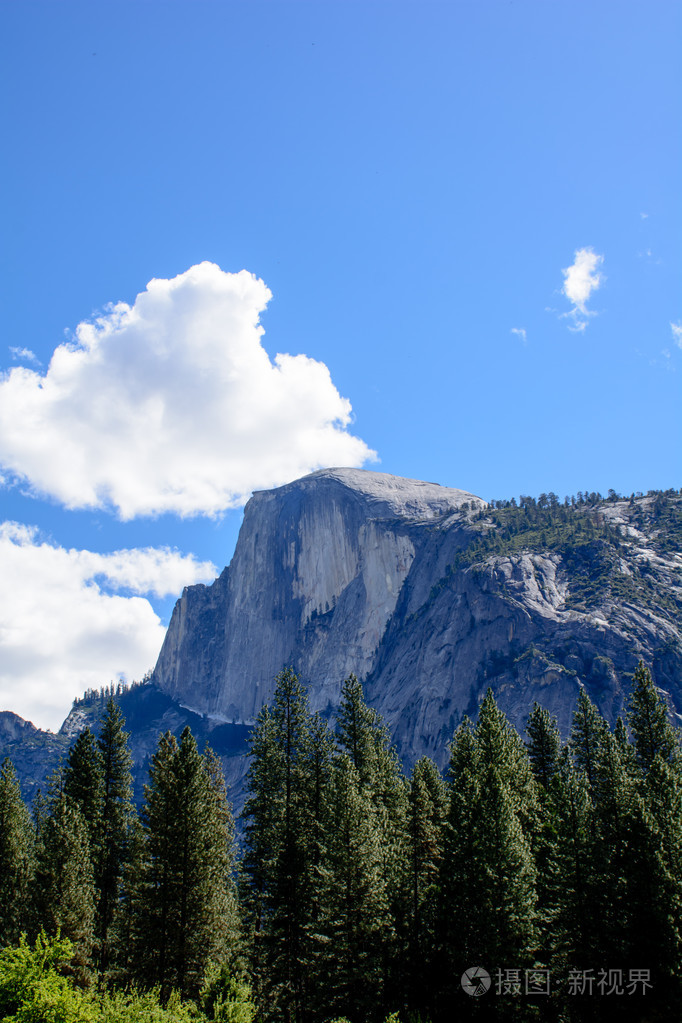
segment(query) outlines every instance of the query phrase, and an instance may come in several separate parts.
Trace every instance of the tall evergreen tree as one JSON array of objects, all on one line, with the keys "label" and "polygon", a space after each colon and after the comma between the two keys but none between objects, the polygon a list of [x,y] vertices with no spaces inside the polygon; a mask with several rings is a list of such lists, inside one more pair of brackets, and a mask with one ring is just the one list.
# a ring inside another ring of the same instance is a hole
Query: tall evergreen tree
[{"label": "tall evergreen tree", "polygon": [[526,730],[529,738],[527,743],[528,753],[536,780],[542,785],[544,790],[548,790],[552,778],[557,768],[561,744],[561,740],[556,718],[551,716],[548,711],[535,702],[527,723]]},{"label": "tall evergreen tree", "polygon": [[101,845],[102,839],[102,816],[104,796],[104,785],[102,759],[96,739],[90,729],[86,728],[78,736],[68,755],[63,774],[63,782],[64,792],[79,809],[88,829],[91,854],[95,870],[102,855]]},{"label": "tall evergreen tree", "polygon": [[564,973],[570,968],[590,969],[599,957],[596,902],[595,895],[598,891],[598,879],[595,859],[598,841],[595,835],[595,816],[586,775],[574,767],[566,748],[561,755],[551,783],[550,794],[552,810],[553,838],[545,864],[544,890],[547,898],[547,917],[544,921],[544,946],[549,951],[551,964]]},{"label": "tall evergreen tree", "polygon": [[28,930],[27,910],[34,869],[34,853],[35,837],[30,815],[22,799],[19,785],[14,767],[9,759],[5,759],[0,770],[0,946],[16,944],[22,932]]},{"label": "tall evergreen tree", "polygon": [[432,997],[436,982],[434,972],[436,940],[436,924],[439,900],[439,882],[444,852],[444,833],[447,810],[447,798],[445,785],[435,764],[425,756],[415,763],[410,784],[405,873],[407,909],[405,915],[407,927],[406,955],[404,967],[406,997],[412,1011],[429,1018],[433,1010]]},{"label": "tall evergreen tree", "polygon": [[392,936],[395,930],[406,933],[409,910],[405,904],[404,883],[404,872],[407,855],[408,788],[397,753],[391,742],[390,732],[380,715],[366,704],[362,686],[354,674],[343,682],[339,708],[337,714],[337,740],[341,752],[346,754],[357,771],[362,785],[371,799],[379,831],[383,882],[387,894],[392,925],[386,932],[386,941],[383,948],[386,985],[402,981],[404,973],[400,948]]},{"label": "tall evergreen tree", "polygon": [[601,739],[606,728],[606,723],[596,707],[589,698],[585,690],[581,687],[573,720],[570,743],[578,768],[584,772],[590,785],[594,785],[597,759]]},{"label": "tall evergreen tree", "polygon": [[[483,700],[474,731],[465,720],[453,739],[448,781],[450,800],[442,875],[441,971],[444,978],[440,995],[441,1014],[458,996],[456,979],[472,964],[487,963],[496,968],[512,961],[520,968],[533,963],[537,940],[536,899],[536,871],[531,844],[537,834],[539,817],[536,785],[523,742],[497,707],[490,689]],[[494,1003],[493,1012],[504,1015],[507,1002]]]},{"label": "tall evergreen tree", "polygon": [[670,761],[679,749],[679,737],[668,721],[666,706],[655,687],[650,671],[640,661],[633,677],[633,687],[629,704],[629,723],[634,738],[636,757],[641,769],[645,773],[649,770],[654,760],[658,756],[664,761]]},{"label": "tall evergreen tree", "polygon": [[34,891],[35,930],[44,928],[50,936],[57,933],[73,942],[74,950],[72,964],[76,977],[81,981],[86,980],[91,970],[94,940],[95,890],[87,826],[77,805],[63,792],[53,794],[49,813],[45,818],[38,834]]},{"label": "tall evergreen tree", "polygon": [[232,879],[232,825],[215,759],[200,756],[190,730],[186,727],[179,744],[169,732],[162,736],[153,759],[142,817],[146,838],[141,869],[132,892],[134,975],[145,986],[159,985],[164,1001],[175,988],[185,997],[197,995],[210,967],[229,961],[236,929],[234,894]]},{"label": "tall evergreen tree", "polygon": [[309,997],[309,966],[311,950],[310,938],[313,848],[313,833],[311,817],[310,757],[312,720],[308,707],[307,693],[294,672],[287,668],[277,676],[272,713],[274,748],[272,754],[276,785],[271,836],[273,856],[266,900],[268,908],[267,947],[267,967],[276,1002],[285,1017],[298,1021],[304,1018]]},{"label": "tall evergreen tree", "polygon": [[[101,971],[107,971],[109,960],[109,933],[117,908],[120,882],[128,854],[130,827],[135,813],[132,801],[132,759],[128,744],[128,735],[124,730],[124,719],[112,696],[107,702],[97,742],[101,766],[101,800],[97,827],[95,878],[98,894],[96,929],[99,947],[99,964]],[[88,770],[95,770],[94,762],[88,761]]]},{"label": "tall evergreen tree", "polygon": [[326,950],[320,956],[318,967],[318,987],[323,999],[322,1010],[328,1015],[341,1015],[360,1020],[380,1019],[384,1005],[386,975],[383,951],[391,925],[380,844],[381,836],[376,810],[358,772],[347,755],[342,755],[335,766],[327,803],[324,856],[320,868],[321,925],[326,939]]},{"label": "tall evergreen tree", "polygon": [[593,787],[599,847],[596,899],[598,911],[598,947],[605,966],[638,968],[646,961],[652,964],[652,975],[661,998],[671,1000],[680,961],[680,913],[679,889],[667,866],[659,828],[641,796],[639,787],[628,771],[617,740],[606,730],[600,742]]},{"label": "tall evergreen tree", "polygon": [[245,881],[242,894],[242,903],[246,911],[251,937],[250,945],[257,981],[264,977],[270,903],[274,884],[281,817],[281,793],[282,785],[281,752],[278,747],[276,725],[269,706],[265,704],[258,715],[250,737],[250,762],[247,777],[247,788],[249,795],[242,816],[244,824],[244,850],[242,864]]}]

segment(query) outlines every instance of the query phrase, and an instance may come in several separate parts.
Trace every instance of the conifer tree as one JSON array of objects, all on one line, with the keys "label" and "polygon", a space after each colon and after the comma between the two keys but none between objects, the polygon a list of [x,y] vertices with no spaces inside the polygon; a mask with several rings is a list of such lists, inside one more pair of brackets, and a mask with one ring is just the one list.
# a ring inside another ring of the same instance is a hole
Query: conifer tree
[{"label": "conifer tree", "polygon": [[[106,973],[110,958],[109,933],[117,908],[120,884],[128,853],[130,828],[135,812],[132,802],[132,760],[128,744],[128,735],[124,730],[125,720],[111,696],[106,705],[97,742],[101,766],[101,809],[98,821],[96,846],[95,879],[98,895],[96,927],[99,949],[99,968]],[[94,765],[88,764],[89,770],[95,770]]]},{"label": "conifer tree", "polygon": [[536,901],[536,871],[531,844],[538,830],[539,815],[536,785],[524,745],[496,704],[490,689],[481,706],[476,727],[472,730],[468,721],[462,722],[453,739],[448,782],[450,800],[442,874],[441,973],[444,978],[440,995],[442,1013],[457,995],[456,981],[469,965],[484,962],[496,965],[514,961],[520,967],[532,964],[537,938]]},{"label": "conifer tree", "polygon": [[629,705],[629,723],[634,739],[636,757],[641,769],[645,773],[649,770],[657,755],[664,761],[670,761],[679,749],[679,740],[667,717],[666,706],[656,689],[650,672],[640,661],[633,677],[633,688]]},{"label": "conifer tree", "polygon": [[236,929],[234,895],[231,877],[233,854],[231,820],[214,759],[201,757],[188,727],[178,743],[168,731],[161,738],[151,766],[142,818],[146,837],[141,871],[133,890],[133,975],[146,986],[159,985],[163,1001],[174,988],[184,997],[197,995],[210,965],[228,961],[233,950],[230,944]]},{"label": "conifer tree", "polygon": [[583,687],[581,687],[573,720],[570,743],[578,768],[584,772],[590,785],[594,784],[598,751],[601,738],[606,728],[606,724],[596,707],[589,698]]},{"label": "conifer tree", "polygon": [[58,932],[73,943],[74,951],[72,966],[78,980],[85,981],[91,969],[94,940],[95,890],[87,826],[79,809],[64,792],[54,792],[49,811],[43,821],[38,835],[34,889],[35,929],[44,928],[50,936]]},{"label": "conifer tree", "polygon": [[29,894],[33,878],[35,837],[30,815],[22,799],[19,785],[14,767],[9,759],[5,759],[0,770],[0,947],[17,943],[22,932],[28,930],[27,911],[29,903]]},{"label": "conifer tree", "polygon": [[439,901],[439,883],[444,851],[444,833],[447,810],[447,799],[445,785],[435,764],[425,756],[415,763],[410,786],[407,830],[406,895],[407,907],[406,915],[407,931],[406,954],[404,970],[407,1001],[413,1011],[429,1017],[433,1011],[432,994],[437,981],[434,975],[434,959],[436,943],[436,924]]},{"label": "conifer tree", "polygon": [[309,979],[312,865],[311,792],[309,773],[312,723],[306,691],[293,671],[287,668],[277,676],[272,712],[275,778],[276,783],[273,825],[270,838],[273,844],[272,868],[266,897],[269,913],[267,933],[267,968],[277,1002],[284,1014],[297,1021],[303,1018],[308,999]]},{"label": "conifer tree", "polygon": [[639,787],[624,765],[618,742],[610,732],[605,731],[601,739],[596,763],[594,797],[599,843],[597,890],[598,927],[598,946],[605,965],[636,968],[646,960],[652,964],[652,974],[660,991],[671,991],[680,962],[680,915],[679,888],[667,867],[660,832],[639,791]]},{"label": "conifer tree", "polygon": [[272,707],[261,710],[251,738],[251,761],[247,783],[250,796],[243,813],[245,824],[244,872],[250,883],[246,901],[253,942],[252,947],[260,1000],[276,1005],[278,1013],[296,1020],[304,1018],[313,997],[312,988],[317,974],[316,959],[320,951],[320,905],[319,876],[322,853],[325,794],[333,751],[333,740],[325,723],[308,711],[307,693],[290,668],[278,674]]},{"label": "conifer tree", "polygon": [[372,785],[376,769],[376,762],[379,749],[388,745],[388,732],[375,711],[366,705],[362,686],[356,675],[352,674],[343,682],[339,706],[336,713],[337,737],[340,750],[347,754],[359,775],[363,785]]},{"label": "conifer tree", "polygon": [[387,930],[383,949],[385,975],[397,979],[403,976],[402,955],[392,936],[395,929],[403,933],[407,928],[407,909],[405,904],[404,877],[407,847],[408,788],[396,750],[391,743],[390,732],[380,715],[366,704],[362,686],[356,676],[352,674],[343,683],[339,708],[337,714],[337,741],[341,752],[347,754],[372,802],[379,831],[383,882],[386,890],[392,924],[390,935]]},{"label": "conifer tree", "polygon": [[476,922],[471,900],[476,898],[475,853],[475,830],[480,800],[480,781],[477,759],[477,751],[470,720],[466,716],[457,728],[450,746],[450,758],[447,776],[448,807],[444,837],[444,853],[441,867],[440,886],[441,893],[440,912],[437,918],[437,943],[436,972],[440,979],[437,989],[437,999],[440,1014],[446,1012],[456,994],[456,979],[466,967],[464,963],[473,962]]},{"label": "conifer tree", "polygon": [[543,922],[544,946],[550,953],[551,965],[562,971],[572,968],[589,969],[599,956],[598,942],[596,896],[598,892],[598,878],[595,859],[598,840],[595,835],[595,816],[586,775],[576,769],[565,748],[551,782],[550,795],[552,808],[553,838],[545,864],[544,890],[546,897],[546,916]]},{"label": "conifer tree", "polygon": [[267,935],[269,904],[273,889],[280,827],[283,772],[275,722],[269,706],[265,704],[258,715],[250,737],[250,762],[247,777],[247,790],[249,794],[242,816],[244,824],[244,852],[242,866],[247,883],[244,887],[242,902],[248,915],[248,921],[252,936],[251,947],[257,978],[263,976],[265,951],[264,945]]},{"label": "conifer tree", "polygon": [[68,755],[63,774],[63,782],[64,792],[79,809],[87,826],[93,863],[95,870],[102,855],[101,845],[102,839],[102,815],[104,796],[104,785],[102,759],[96,739],[90,729],[86,728],[78,736]]},{"label": "conifer tree", "polygon": [[322,907],[322,927],[327,940],[326,952],[318,965],[318,989],[323,995],[325,1015],[346,1015],[352,1019],[376,1019],[382,1011],[386,982],[384,949],[391,925],[380,844],[381,836],[376,810],[358,772],[347,755],[342,755],[335,765],[327,803],[324,856],[320,869],[320,895]]},{"label": "conifer tree", "polygon": [[536,780],[542,785],[546,792],[557,767],[561,744],[560,734],[555,717],[551,716],[548,711],[535,702],[527,723],[526,729],[529,739],[527,746],[530,760]]}]

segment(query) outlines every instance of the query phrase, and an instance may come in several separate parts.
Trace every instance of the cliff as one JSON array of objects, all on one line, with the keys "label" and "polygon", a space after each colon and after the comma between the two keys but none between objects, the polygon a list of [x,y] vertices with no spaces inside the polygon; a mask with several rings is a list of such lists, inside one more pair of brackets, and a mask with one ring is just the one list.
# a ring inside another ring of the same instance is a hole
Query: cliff
[{"label": "cliff", "polygon": [[503,709],[521,730],[534,699],[549,707],[567,733],[580,685],[585,688],[611,722],[623,709],[630,674],[640,658],[650,665],[674,712],[682,709],[682,559],[679,545],[681,502],[677,491],[629,500],[592,497],[572,508],[551,500],[487,508],[479,498],[459,490],[363,470],[325,469],[276,490],[256,493],[248,504],[233,560],[212,586],[187,587],[175,609],[154,674],[154,683],[175,700],[214,721],[250,722],[272,693],[274,675],[291,664],[310,688],[312,708],[329,713],[336,703],[342,680],[352,671],[365,681],[368,699],[387,719],[407,761],[427,753],[443,764],[447,742],[465,712],[474,716],[486,686],[491,685]]}]

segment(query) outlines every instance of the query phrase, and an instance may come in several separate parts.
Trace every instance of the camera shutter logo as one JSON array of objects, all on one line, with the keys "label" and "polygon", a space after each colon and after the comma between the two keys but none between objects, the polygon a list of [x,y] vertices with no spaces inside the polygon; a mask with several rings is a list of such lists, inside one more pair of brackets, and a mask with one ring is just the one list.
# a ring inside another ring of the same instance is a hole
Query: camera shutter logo
[{"label": "camera shutter logo", "polygon": [[491,978],[487,971],[481,967],[472,967],[465,971],[461,978],[461,984],[464,991],[469,995],[475,997],[479,997],[485,994],[489,989],[491,985]]}]

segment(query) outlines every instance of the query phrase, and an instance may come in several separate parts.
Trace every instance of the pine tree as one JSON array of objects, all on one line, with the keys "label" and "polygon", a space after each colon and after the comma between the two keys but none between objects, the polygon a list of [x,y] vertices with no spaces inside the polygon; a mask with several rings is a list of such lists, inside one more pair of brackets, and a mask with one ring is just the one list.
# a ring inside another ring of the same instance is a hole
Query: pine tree
[{"label": "pine tree", "polygon": [[44,928],[50,936],[58,932],[73,943],[74,950],[72,965],[76,978],[83,983],[88,977],[91,969],[94,940],[95,890],[87,826],[79,809],[64,792],[53,792],[49,813],[42,822],[37,842],[34,890],[35,894],[34,902],[36,929]]},{"label": "pine tree", "polygon": [[526,729],[529,739],[527,746],[530,760],[536,780],[542,785],[544,790],[548,790],[552,778],[557,768],[561,744],[560,734],[555,717],[551,716],[548,711],[535,702],[527,723]]},{"label": "pine tree", "polygon": [[584,772],[590,785],[594,784],[597,755],[601,739],[606,727],[605,721],[582,687],[581,687],[573,720],[570,742],[578,768]]},{"label": "pine tree", "polygon": [[444,853],[441,866],[440,883],[441,898],[437,920],[437,938],[436,975],[440,978],[436,996],[440,1015],[447,1011],[457,994],[456,981],[472,960],[476,929],[476,917],[471,908],[476,896],[475,831],[480,799],[480,780],[477,759],[477,751],[470,720],[466,716],[457,729],[450,745],[450,758],[446,781],[448,798],[447,818],[444,833]]},{"label": "pine tree", "polygon": [[407,936],[404,972],[407,1001],[413,1011],[428,1018],[433,1011],[432,994],[436,984],[434,973],[434,960],[436,944],[436,924],[439,900],[439,883],[444,851],[444,833],[447,810],[447,798],[445,785],[435,764],[425,756],[414,765],[410,787],[406,853],[406,914]]},{"label": "pine tree", "polygon": [[598,946],[605,965],[636,968],[645,961],[652,963],[652,975],[661,996],[669,997],[673,989],[680,961],[680,915],[679,886],[667,867],[660,832],[639,791],[639,787],[624,765],[618,742],[607,730],[601,740],[596,764],[594,797],[599,844],[597,899],[599,931]]},{"label": "pine tree", "polygon": [[537,940],[536,895],[536,871],[532,848],[540,823],[536,785],[524,745],[496,704],[489,689],[482,703],[474,731],[466,719],[456,733],[452,744],[448,784],[450,800],[443,865],[440,940],[440,969],[443,980],[440,995],[441,1014],[458,995],[456,981],[468,966],[486,962],[496,968],[512,961],[520,968],[533,963]]},{"label": "pine tree", "polygon": [[629,723],[634,738],[636,757],[641,769],[645,773],[649,770],[657,755],[664,761],[670,761],[679,749],[679,738],[668,721],[666,707],[655,687],[650,672],[640,661],[633,677],[634,683],[629,705]]},{"label": "pine tree", "polygon": [[590,969],[599,957],[596,903],[598,880],[595,860],[598,840],[595,835],[595,816],[586,775],[575,768],[566,749],[561,755],[551,783],[550,793],[554,836],[545,862],[544,890],[546,894],[546,913],[543,946],[549,950],[552,966],[565,973],[569,968]]},{"label": "pine tree", "polygon": [[35,839],[34,830],[29,813],[22,799],[19,785],[13,765],[9,759],[5,759],[0,770],[0,947],[18,943],[21,933],[28,930],[27,910],[34,869],[34,849]]},{"label": "pine tree", "polygon": [[352,674],[343,682],[339,706],[336,713],[337,739],[340,750],[347,754],[359,775],[363,785],[372,787],[377,767],[377,758],[380,750],[388,745],[388,731],[377,713],[366,704],[362,686],[356,675]]},{"label": "pine tree", "polygon": [[245,832],[244,873],[250,882],[247,903],[259,1000],[275,1007],[279,1015],[297,1020],[305,1017],[312,1001],[320,946],[320,904],[319,877],[322,849],[325,797],[334,745],[325,723],[308,711],[307,694],[295,674],[289,668],[278,675],[272,707],[261,710],[251,739],[251,761],[248,778],[249,799],[244,810]]},{"label": "pine tree", "polygon": [[104,785],[102,759],[95,737],[89,728],[85,728],[78,736],[68,755],[63,774],[64,792],[79,809],[87,826],[93,865],[95,869],[102,855],[101,845],[102,837],[102,815],[104,796]]},{"label": "pine tree", "polygon": [[[124,729],[124,719],[115,701],[111,697],[107,702],[97,743],[101,765],[101,808],[97,828],[95,878],[98,894],[96,929],[99,946],[99,967],[103,972],[107,971],[109,960],[109,933],[118,904],[120,882],[128,853],[130,827],[135,813],[131,798],[132,792],[132,760],[128,745],[128,736]],[[89,761],[88,768],[95,770]]]},{"label": "pine tree", "polygon": [[267,899],[269,913],[267,952],[267,968],[280,1010],[297,1022],[304,1017],[309,992],[310,922],[313,849],[312,845],[309,761],[312,722],[305,689],[292,669],[286,669],[277,676],[272,712],[278,785],[271,839],[273,843],[274,855]]},{"label": "pine tree", "polygon": [[320,869],[320,893],[322,908],[322,926],[326,941],[326,955],[322,953],[318,979],[325,1014],[364,1020],[377,1018],[382,1012],[386,980],[383,950],[391,927],[387,893],[383,875],[383,859],[380,846],[380,829],[370,796],[350,758],[343,754],[335,766],[327,803],[324,855]]},{"label": "pine tree", "polygon": [[407,858],[408,788],[397,753],[391,742],[390,732],[380,715],[366,704],[361,683],[352,673],[343,683],[339,708],[337,712],[337,741],[341,752],[348,755],[360,778],[361,784],[370,797],[375,813],[382,857],[382,876],[388,899],[391,927],[387,930],[383,950],[386,986],[399,989],[404,980],[404,956],[407,938],[409,908],[406,906],[404,880]]},{"label": "pine tree", "polygon": [[280,751],[277,742],[277,729],[269,706],[265,705],[259,713],[250,737],[250,762],[247,777],[247,790],[250,794],[242,815],[244,826],[244,851],[242,867],[246,880],[242,900],[251,934],[251,950],[257,980],[264,976],[270,900],[274,885],[281,817],[282,781],[283,776]]},{"label": "pine tree", "polygon": [[233,861],[231,820],[214,757],[201,757],[188,727],[178,743],[168,731],[161,738],[152,762],[142,816],[146,839],[140,873],[132,889],[132,942],[134,951],[133,976],[145,986],[158,985],[164,1002],[174,988],[184,997],[197,996],[210,966],[229,961],[236,929],[234,891],[231,876]]}]

